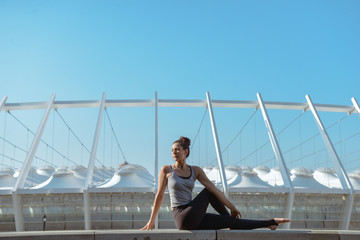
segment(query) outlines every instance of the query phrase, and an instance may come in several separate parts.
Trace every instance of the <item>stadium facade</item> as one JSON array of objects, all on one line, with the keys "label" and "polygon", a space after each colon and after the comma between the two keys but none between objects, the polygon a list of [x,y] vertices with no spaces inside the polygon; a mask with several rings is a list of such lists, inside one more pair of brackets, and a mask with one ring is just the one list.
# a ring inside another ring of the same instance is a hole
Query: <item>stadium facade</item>
[{"label": "stadium facade", "polygon": [[[351,99],[352,105],[340,105],[314,104],[307,94],[305,103],[273,102],[263,101],[261,95],[257,93],[257,101],[212,100],[208,92],[204,100],[172,100],[158,99],[157,92],[154,99],[142,100],[107,100],[105,92],[100,101],[55,101],[55,94],[48,102],[26,103],[7,103],[7,96],[1,100],[0,111],[6,113],[15,111],[45,109],[38,129],[20,161],[20,166],[17,170],[10,167],[10,161],[19,161],[17,157],[10,154],[5,146],[10,145],[15,149],[17,145],[8,140],[5,133],[1,137],[3,164],[0,174],[0,231],[100,229],[138,229],[145,225],[149,218],[157,186],[158,164],[158,128],[159,121],[158,108],[163,107],[192,107],[205,108],[210,122],[214,149],[216,153],[216,164],[203,166],[204,171],[212,182],[222,190],[239,209],[244,217],[257,219],[284,216],[292,219],[291,224],[285,224],[284,228],[301,229],[360,229],[360,169],[349,170],[344,167],[342,156],[336,148],[318,112],[334,112],[359,117],[360,111],[359,105],[355,98]],[[111,166],[96,166],[96,157],[105,108],[146,107],[154,108],[155,155],[154,160],[155,170],[153,174],[141,165],[126,162],[116,169]],[[81,108],[99,108],[92,147],[89,151],[88,166],[76,165],[71,167],[63,166],[50,166],[34,167],[33,163],[36,158],[44,129],[48,123],[50,112],[62,109]],[[220,148],[220,141],[214,112],[214,108],[259,109],[263,120],[274,157],[275,167],[270,168],[266,165],[242,166],[235,164],[224,164],[223,154],[224,150]],[[289,168],[268,113],[269,109],[293,110],[310,112],[318,128],[318,133],[324,145],[332,167],[324,166],[314,169],[303,167]],[[165,197],[155,227],[162,229],[175,227],[172,217],[169,198]],[[355,142],[354,160],[359,161],[359,142]],[[194,196],[203,188],[196,182]]]}]

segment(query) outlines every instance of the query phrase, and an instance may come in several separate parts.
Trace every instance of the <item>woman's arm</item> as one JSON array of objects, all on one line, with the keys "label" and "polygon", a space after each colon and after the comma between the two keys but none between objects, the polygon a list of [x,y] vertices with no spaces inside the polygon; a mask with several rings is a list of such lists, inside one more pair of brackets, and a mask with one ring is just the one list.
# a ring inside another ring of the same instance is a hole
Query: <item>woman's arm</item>
[{"label": "woman's arm", "polygon": [[150,218],[150,219],[148,222],[141,230],[151,230],[153,229],[155,224],[155,220],[161,206],[164,196],[165,189],[167,184],[167,178],[166,176],[169,171],[169,166],[163,166],[160,171],[159,175],[158,190],[156,195],[154,201],[152,212]]},{"label": "woman's arm", "polygon": [[241,218],[241,214],[239,210],[236,209],[236,208],[226,196],[210,181],[204,172],[200,167],[195,166],[192,168],[194,168],[196,175],[197,178],[202,185],[208,190],[212,193],[227,207],[231,210],[231,215],[238,218]]}]

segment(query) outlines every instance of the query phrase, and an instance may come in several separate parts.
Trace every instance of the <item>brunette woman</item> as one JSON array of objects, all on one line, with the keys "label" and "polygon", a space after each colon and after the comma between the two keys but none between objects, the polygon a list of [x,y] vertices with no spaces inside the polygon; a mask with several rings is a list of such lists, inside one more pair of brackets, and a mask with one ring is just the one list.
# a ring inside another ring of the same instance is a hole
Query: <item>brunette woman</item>
[{"label": "brunette woman", "polygon": [[[181,137],[172,144],[172,156],[175,161],[173,165],[166,165],[161,168],[159,175],[158,191],[155,197],[153,208],[149,221],[141,230],[151,230],[154,228],[155,220],[163,200],[166,186],[168,187],[173,216],[177,227],[180,230],[211,229],[220,229],[224,228],[235,229],[251,229],[267,227],[274,231],[279,224],[290,222],[290,220],[285,218],[276,218],[265,220],[260,220],[242,219],[240,212],[229,200],[208,178],[202,169],[197,166],[190,166],[185,162],[190,153],[190,139],[185,137]],[[198,180],[205,188],[192,200],[192,192],[196,180]],[[206,213],[209,203],[219,214]],[[227,207],[231,211],[228,213]]]}]

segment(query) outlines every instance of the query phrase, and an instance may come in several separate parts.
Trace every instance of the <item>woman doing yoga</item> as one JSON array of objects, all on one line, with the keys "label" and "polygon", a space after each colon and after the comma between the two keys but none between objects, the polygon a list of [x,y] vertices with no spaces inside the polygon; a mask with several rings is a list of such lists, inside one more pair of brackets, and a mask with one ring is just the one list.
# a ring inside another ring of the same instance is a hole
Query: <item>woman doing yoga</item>
[{"label": "woman doing yoga", "polygon": [[[185,162],[190,153],[190,139],[185,137],[181,137],[172,144],[172,155],[175,161],[174,165],[166,165],[161,168],[159,175],[158,191],[155,197],[153,208],[149,221],[141,230],[151,230],[154,228],[155,220],[163,200],[166,186],[168,187],[173,216],[178,229],[183,230],[208,229],[220,229],[224,228],[237,229],[251,229],[267,227],[274,231],[279,224],[290,222],[290,220],[285,218],[275,218],[267,220],[259,220],[241,219],[241,213],[229,200],[208,178],[202,169],[197,166],[190,166]],[[205,188],[192,200],[192,190],[197,179]],[[206,213],[209,202],[219,214]],[[230,214],[226,208],[230,208]]]}]

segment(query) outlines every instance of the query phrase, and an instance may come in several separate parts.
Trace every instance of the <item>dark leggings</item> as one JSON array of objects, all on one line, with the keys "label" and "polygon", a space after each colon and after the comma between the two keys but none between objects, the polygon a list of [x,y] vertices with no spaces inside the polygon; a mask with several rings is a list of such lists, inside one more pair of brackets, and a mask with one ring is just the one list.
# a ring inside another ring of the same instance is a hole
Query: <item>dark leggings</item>
[{"label": "dark leggings", "polygon": [[[275,219],[263,220],[237,219],[237,218],[231,216],[223,204],[216,197],[206,189],[204,189],[188,204],[173,208],[172,212],[177,228],[181,230],[209,229],[220,229],[224,228],[239,229],[252,229],[266,227],[273,225],[278,225],[274,220]],[[216,214],[206,213],[209,202],[212,206],[220,215]]]}]

